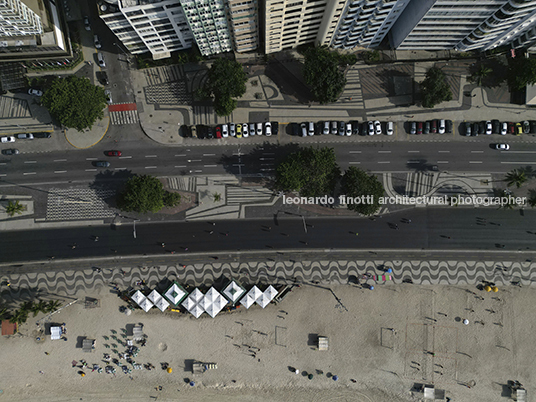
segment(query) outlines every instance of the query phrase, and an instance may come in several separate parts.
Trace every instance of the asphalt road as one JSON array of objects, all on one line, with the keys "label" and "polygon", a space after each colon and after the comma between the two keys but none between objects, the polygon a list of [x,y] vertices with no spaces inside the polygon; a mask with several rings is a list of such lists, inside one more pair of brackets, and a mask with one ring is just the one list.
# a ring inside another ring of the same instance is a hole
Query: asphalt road
[{"label": "asphalt road", "polygon": [[[536,212],[512,210],[445,208],[425,208],[394,214],[373,220],[369,219],[330,218],[306,219],[307,234],[301,218],[281,213],[268,220],[218,221],[215,226],[208,222],[184,222],[137,224],[134,239],[132,220],[114,228],[110,226],[4,232],[0,233],[0,262],[47,261],[51,256],[56,259],[114,257],[145,254],[149,256],[170,255],[173,251],[176,256],[205,253],[205,261],[215,262],[216,258],[224,260],[229,253],[244,250],[294,252],[313,250],[332,252],[339,250],[352,251],[366,251],[384,249],[399,250],[493,250],[503,253],[519,254],[523,251],[536,251]],[[403,218],[410,219],[412,223],[402,223]],[[98,236],[100,240],[94,242],[94,236]]]}]

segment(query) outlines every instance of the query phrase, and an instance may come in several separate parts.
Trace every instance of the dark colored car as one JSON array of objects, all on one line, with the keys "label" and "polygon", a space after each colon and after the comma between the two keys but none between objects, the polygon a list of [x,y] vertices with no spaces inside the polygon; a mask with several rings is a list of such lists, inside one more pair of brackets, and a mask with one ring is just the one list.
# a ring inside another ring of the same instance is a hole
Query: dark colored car
[{"label": "dark colored car", "polygon": [[272,126],[272,133],[273,135],[277,135],[278,134],[279,124],[278,122],[274,121],[275,122],[271,122]]},{"label": "dark colored car", "polygon": [[37,138],[51,138],[51,133],[49,132],[36,132],[38,133],[33,133],[34,137]]},{"label": "dark colored car", "polygon": [[492,133],[495,134],[500,134],[500,124],[499,120],[491,120],[492,126]]},{"label": "dark colored car", "polygon": [[471,136],[472,133],[471,124],[470,122],[465,122],[465,136]]},{"label": "dark colored car", "polygon": [[486,133],[486,122],[482,121],[478,123],[478,134],[482,135]]},{"label": "dark colored car", "polygon": [[214,133],[212,127],[208,126],[207,125],[206,134],[206,138],[211,139],[215,138],[214,137]]},{"label": "dark colored car", "polygon": [[197,138],[200,139],[205,139],[206,137],[206,127],[202,125],[197,125]]},{"label": "dark colored car", "polygon": [[530,121],[530,133],[532,134],[536,134],[536,121]]},{"label": "dark colored car", "polygon": [[478,122],[474,122],[472,128],[472,135],[474,136],[478,136],[480,132],[480,126]]},{"label": "dark colored car", "polygon": [[179,129],[179,133],[182,133],[182,136],[185,138],[189,138],[192,136],[189,127],[186,125],[182,125]]},{"label": "dark colored car", "polygon": [[360,130],[359,129],[359,122],[355,121],[352,121],[351,123],[352,127],[352,131],[353,135],[359,135]]},{"label": "dark colored car", "polygon": [[417,122],[417,134],[422,134],[423,132],[423,122]]},{"label": "dark colored car", "polygon": [[431,123],[430,121],[426,121],[424,125],[424,134],[429,134],[430,132],[431,127]]},{"label": "dark colored car", "polygon": [[98,161],[93,164],[97,167],[101,167],[105,168],[110,166],[110,162],[104,161]]},{"label": "dark colored car", "polygon": [[508,122],[508,133],[510,134],[514,134],[515,128],[515,124],[512,122]]},{"label": "dark colored car", "polygon": [[122,155],[122,152],[117,150],[109,150],[111,151],[107,151],[104,153],[108,156],[117,157]]},{"label": "dark colored car", "polygon": [[431,133],[433,134],[437,133],[438,121],[434,119],[434,120],[431,121]]},{"label": "dark colored car", "polygon": [[452,133],[453,128],[453,124],[451,120],[445,120],[446,129],[446,133]]},{"label": "dark colored car", "polygon": [[5,149],[0,152],[4,155],[16,155],[20,154],[20,151],[17,149]]},{"label": "dark colored car", "polygon": [[292,123],[291,127],[292,129],[292,135],[295,136],[300,136],[300,127],[298,123]]},{"label": "dark colored car", "polygon": [[98,71],[96,74],[98,81],[103,85],[109,85],[109,80],[106,72],[102,71]]}]

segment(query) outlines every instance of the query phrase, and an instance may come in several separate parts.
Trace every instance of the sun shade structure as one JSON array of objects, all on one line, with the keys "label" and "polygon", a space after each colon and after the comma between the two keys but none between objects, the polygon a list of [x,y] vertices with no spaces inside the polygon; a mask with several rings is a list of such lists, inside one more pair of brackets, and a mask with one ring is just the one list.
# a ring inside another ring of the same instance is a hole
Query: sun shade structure
[{"label": "sun shade structure", "polygon": [[205,311],[213,318],[220,312],[227,303],[226,299],[218,292],[212,287],[211,287],[202,300],[201,303]]},{"label": "sun shade structure", "polygon": [[61,339],[61,333],[62,335],[61,327],[57,326],[50,328],[51,336],[51,340],[57,340]]},{"label": "sun shade structure", "polygon": [[241,304],[248,309],[253,305],[262,294],[262,292],[256,287],[258,286],[254,286],[251,289],[240,301]]},{"label": "sun shade structure", "polygon": [[140,301],[141,302],[145,299],[146,299],[145,295],[138,290],[131,296],[131,298],[136,304],[140,305]]},{"label": "sun shade structure", "polygon": [[233,280],[229,284],[223,291],[223,294],[231,303],[236,304],[238,301],[244,294],[246,292],[244,288],[239,285],[238,283]]},{"label": "sun shade structure", "polygon": [[264,308],[270,303],[277,294],[277,292],[275,288],[274,287],[270,285],[260,296],[255,302],[263,308]]},{"label": "sun shade structure", "polygon": [[153,303],[146,298],[139,303],[139,306],[146,312],[147,312],[153,307]]},{"label": "sun shade structure", "polygon": [[152,303],[157,304],[155,303],[159,302],[157,301],[163,297],[155,290],[153,290],[147,297]]},{"label": "sun shade structure", "polygon": [[205,311],[202,304],[204,297],[203,293],[196,288],[182,303],[182,306],[186,308],[189,312],[197,318]]},{"label": "sun shade structure", "polygon": [[161,297],[161,298],[157,300],[154,304],[157,308],[163,312],[169,307],[170,303],[164,298]]},{"label": "sun shade structure", "polygon": [[186,297],[188,294],[178,283],[174,281],[171,286],[167,289],[164,295],[171,304],[175,306],[179,305]]}]

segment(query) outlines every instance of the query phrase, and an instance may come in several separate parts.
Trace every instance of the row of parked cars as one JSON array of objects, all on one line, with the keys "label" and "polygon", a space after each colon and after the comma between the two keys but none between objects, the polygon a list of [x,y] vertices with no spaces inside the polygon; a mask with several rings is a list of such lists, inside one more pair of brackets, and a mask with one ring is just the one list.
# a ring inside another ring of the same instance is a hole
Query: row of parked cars
[{"label": "row of parked cars", "polygon": [[217,139],[230,137],[242,138],[246,138],[250,136],[261,135],[269,136],[278,134],[279,124],[278,122],[265,122],[263,123],[231,123],[218,125],[214,127],[205,125],[199,125],[183,126],[182,128],[184,137],[189,137],[203,139]]},{"label": "row of parked cars", "polygon": [[292,123],[292,134],[296,136],[300,136],[304,137],[322,134],[323,135],[330,135],[328,134],[343,136],[360,135],[380,135],[384,133],[387,135],[394,135],[394,123],[390,122],[370,121],[362,123],[355,121],[346,122],[342,121],[324,121],[317,123],[310,122],[298,123]]},{"label": "row of parked cars", "polygon": [[[20,139],[25,140],[25,139],[32,140],[35,138],[50,138],[52,133],[46,132],[38,132],[36,133],[24,133],[16,134],[13,136],[0,136],[0,143],[15,143],[16,139]],[[20,150],[12,148],[14,149],[4,149],[0,152],[4,155],[16,155],[20,154]]]},{"label": "row of parked cars", "polygon": [[439,134],[452,133],[453,125],[452,120],[442,120],[436,119],[422,122],[418,121],[411,121],[407,122],[408,134]]},{"label": "row of parked cars", "polygon": [[467,136],[475,136],[485,134],[485,135],[498,134],[502,135],[511,134],[517,135],[526,134],[536,134],[536,121],[526,121],[514,123],[515,122],[501,122],[498,120],[490,120],[492,121],[470,122],[465,122],[464,133]]}]

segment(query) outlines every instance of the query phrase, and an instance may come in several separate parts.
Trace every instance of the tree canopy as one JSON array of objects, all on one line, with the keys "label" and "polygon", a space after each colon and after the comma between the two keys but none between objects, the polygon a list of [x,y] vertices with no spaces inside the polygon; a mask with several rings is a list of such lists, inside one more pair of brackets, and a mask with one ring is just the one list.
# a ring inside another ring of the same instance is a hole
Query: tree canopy
[{"label": "tree canopy", "polygon": [[344,89],[346,83],[346,79],[340,67],[340,63],[349,64],[344,62],[346,58],[341,58],[337,52],[330,52],[326,47],[316,47],[308,49],[305,53],[305,61],[303,71],[304,78],[307,84],[310,88],[317,101],[324,104],[336,101]]},{"label": "tree canopy", "polygon": [[87,128],[91,128],[97,119],[103,119],[103,110],[107,104],[107,98],[102,87],[93,85],[88,78],[81,78],[74,76],[69,76],[65,78],[58,78],[52,81],[50,87],[47,89],[42,97],[42,103],[48,110],[53,117],[63,126],[81,131]]},{"label": "tree canopy", "polygon": [[452,98],[452,93],[450,87],[446,81],[444,72],[440,68],[433,67],[427,71],[425,80],[421,84],[422,106],[428,108],[433,108],[435,105],[445,101],[450,101]]},{"label": "tree canopy", "polygon": [[165,193],[162,183],[155,177],[147,175],[142,175],[140,176],[132,176],[127,182],[124,190],[120,195],[118,199],[118,205],[121,210],[129,212],[131,211],[141,213],[151,212],[155,213],[161,210],[164,206],[164,201],[163,201]]},{"label": "tree canopy", "polygon": [[527,85],[536,83],[536,59],[533,58],[517,57],[510,60],[507,77],[508,83],[511,89],[516,90],[523,90]]},{"label": "tree canopy", "polygon": [[356,168],[352,166],[345,173],[342,179],[341,186],[341,191],[347,198],[360,198],[370,196],[369,198],[372,202],[347,203],[347,208],[353,211],[366,215],[370,215],[376,212],[380,207],[380,197],[384,197],[384,189],[383,185],[376,176],[367,174],[366,172],[361,169]]},{"label": "tree canopy", "polygon": [[336,156],[333,148],[315,148],[310,147],[301,149],[296,152],[289,155],[279,164],[276,170],[276,187],[281,190],[286,191],[299,191],[301,196],[310,197],[314,197],[332,194],[336,184],[340,176],[340,169],[336,162]]},{"label": "tree canopy", "polygon": [[201,93],[205,96],[214,98],[214,106],[216,113],[220,116],[229,116],[236,107],[236,101],[231,98],[241,97],[246,91],[247,76],[241,64],[237,62],[223,58],[218,58],[212,65],[207,74],[207,80],[202,88]]}]

